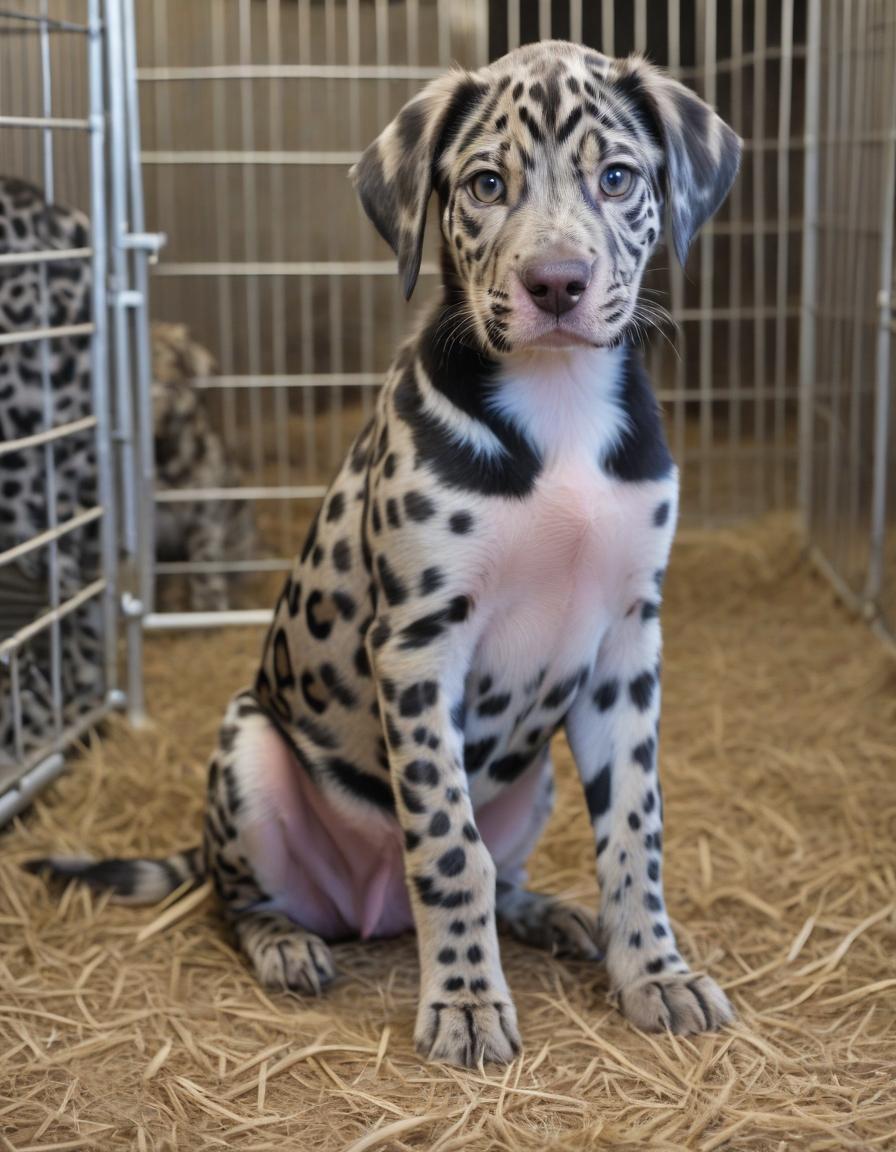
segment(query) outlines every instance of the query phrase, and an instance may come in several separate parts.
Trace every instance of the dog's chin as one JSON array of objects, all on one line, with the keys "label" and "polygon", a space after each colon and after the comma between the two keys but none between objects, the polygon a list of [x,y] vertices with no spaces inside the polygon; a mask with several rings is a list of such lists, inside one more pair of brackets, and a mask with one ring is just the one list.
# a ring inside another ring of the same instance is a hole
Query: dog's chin
[{"label": "dog's chin", "polygon": [[601,325],[594,328],[564,323],[562,318],[543,325],[534,326],[528,330],[518,333],[512,340],[514,351],[562,351],[583,348],[593,349],[603,347],[612,341],[612,334],[602,330]]}]

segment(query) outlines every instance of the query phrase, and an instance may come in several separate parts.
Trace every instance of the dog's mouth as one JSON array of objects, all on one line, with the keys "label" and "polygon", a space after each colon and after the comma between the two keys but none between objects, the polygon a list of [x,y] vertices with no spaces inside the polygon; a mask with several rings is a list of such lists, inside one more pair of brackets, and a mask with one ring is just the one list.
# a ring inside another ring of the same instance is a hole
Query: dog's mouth
[{"label": "dog's mouth", "polygon": [[528,330],[520,333],[514,343],[516,349],[546,349],[591,348],[603,346],[611,339],[611,333],[600,330],[604,327],[599,324],[595,330],[590,324],[586,330],[581,324],[574,323],[572,317],[560,317],[548,322],[530,326]]},{"label": "dog's mouth", "polygon": [[581,346],[590,347],[597,343],[595,339],[572,326],[563,323],[562,319],[558,319],[549,327],[542,332],[534,335],[528,343],[530,347],[538,346],[542,347],[561,348],[573,346]]}]

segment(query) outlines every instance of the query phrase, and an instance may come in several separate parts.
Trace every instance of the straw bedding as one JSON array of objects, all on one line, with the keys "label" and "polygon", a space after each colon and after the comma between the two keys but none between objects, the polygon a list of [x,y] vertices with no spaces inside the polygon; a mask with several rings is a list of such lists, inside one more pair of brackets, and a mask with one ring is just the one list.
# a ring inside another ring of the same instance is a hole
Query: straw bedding
[{"label": "straw bedding", "polygon": [[[19,860],[52,846],[120,853],[163,852],[197,839],[202,769],[225,697],[252,669],[259,637],[249,632],[157,638],[148,647],[149,691],[155,726],[137,733],[116,721],[3,841],[0,907],[0,1142],[8,1149],[155,1149],[428,1150],[731,1149],[737,1152],[896,1149],[896,665],[803,563],[788,521],[774,518],[741,529],[679,538],[668,582],[663,737],[667,827],[667,889],[683,952],[719,977],[739,1010],[739,1023],[724,1033],[692,1040],[639,1035],[609,1007],[601,968],[557,961],[508,940],[503,952],[527,1047],[511,1068],[468,1072],[420,1064],[411,1045],[417,975],[412,939],[336,947],[342,980],[319,1002],[261,992],[241,961],[203,890],[162,909],[117,908],[72,886],[60,901],[16,868]],[[538,887],[593,901],[593,847],[567,750],[558,745],[559,809],[531,870]]]}]

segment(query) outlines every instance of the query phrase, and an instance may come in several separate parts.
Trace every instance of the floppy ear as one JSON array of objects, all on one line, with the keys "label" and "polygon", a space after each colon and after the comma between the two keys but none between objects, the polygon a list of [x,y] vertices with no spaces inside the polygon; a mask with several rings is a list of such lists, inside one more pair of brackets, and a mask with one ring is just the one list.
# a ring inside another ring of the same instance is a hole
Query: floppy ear
[{"label": "floppy ear", "polygon": [[363,207],[381,235],[395,251],[406,298],[410,298],[417,280],[421,259],[428,201],[432,192],[435,165],[444,146],[448,129],[470,102],[482,93],[482,87],[468,73],[457,70],[433,80],[399,112],[397,116],[368,147],[349,172]]},{"label": "floppy ear", "polygon": [[620,82],[631,96],[643,103],[664,148],[666,164],[666,196],[674,245],[680,263],[684,266],[692,239],[703,225],[723,203],[737,175],[743,143],[736,133],[702,100],[689,89],[642,60],[635,58],[627,62]]}]

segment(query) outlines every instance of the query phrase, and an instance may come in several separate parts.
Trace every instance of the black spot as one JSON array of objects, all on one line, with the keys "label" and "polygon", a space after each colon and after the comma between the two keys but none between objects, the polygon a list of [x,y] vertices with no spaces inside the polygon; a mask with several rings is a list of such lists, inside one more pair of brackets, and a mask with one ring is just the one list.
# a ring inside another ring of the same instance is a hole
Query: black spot
[{"label": "black spot", "polygon": [[345,499],[342,492],[336,492],[331,498],[327,510],[326,518],[327,522],[336,522],[343,516],[345,508]]},{"label": "black spot", "polygon": [[422,814],[426,812],[426,806],[413,790],[412,791],[403,780],[399,785],[399,791],[404,805],[408,812],[417,815]]},{"label": "black spot", "polygon": [[421,715],[425,709],[431,707],[436,703],[438,696],[438,684],[433,681],[422,681],[414,684],[403,690],[399,698],[399,712],[404,717],[415,717]]},{"label": "black spot", "polygon": [[474,773],[480,770],[484,766],[497,743],[497,737],[491,736],[476,742],[464,744],[464,760],[467,773]]},{"label": "black spot", "polygon": [[654,882],[658,880],[660,871],[659,862],[652,858],[648,863],[647,872],[648,879]]},{"label": "black spot", "polygon": [[609,841],[608,837],[602,837],[597,841],[596,848],[596,854],[599,858],[607,848]]},{"label": "black spot", "polygon": [[338,757],[332,757],[327,760],[327,767],[329,771],[346,790],[370,802],[383,810],[393,812],[395,807],[392,789],[388,781],[363,771],[350,762]]},{"label": "black spot", "polygon": [[404,508],[408,517],[417,522],[425,522],[433,516],[436,510],[434,502],[428,496],[416,491],[411,491],[404,494]]},{"label": "black spot", "polygon": [[656,603],[649,601],[644,601],[641,608],[641,619],[646,622],[659,616],[659,608]]},{"label": "black spot", "polygon": [[466,534],[472,529],[473,523],[472,514],[463,510],[452,515],[449,519],[449,526],[451,531],[456,534]]},{"label": "black spot", "polygon": [[442,609],[419,618],[408,625],[402,631],[402,640],[400,646],[403,650],[425,647],[441,636],[449,624],[462,622],[467,618],[472,603],[467,596],[457,596]]},{"label": "black spot", "polygon": [[389,497],[386,503],[386,519],[392,529],[399,529],[401,526],[401,521],[398,509],[397,501],[393,497]]},{"label": "black spot", "polygon": [[457,953],[455,949],[449,947],[445,947],[440,950],[437,955],[438,961],[443,964],[448,964],[456,962],[457,958]]},{"label": "black spot", "polygon": [[458,976],[454,976],[447,979],[444,983],[444,989],[449,992],[457,991],[465,987],[465,978]]},{"label": "black spot", "polygon": [[466,865],[466,854],[463,848],[457,846],[450,849],[438,858],[437,866],[441,874],[447,877],[453,877],[459,875],[464,869]]},{"label": "black spot", "polygon": [[336,736],[328,729],[307,716],[299,715],[294,718],[295,727],[319,747],[325,749],[334,749],[339,745]]},{"label": "black spot", "polygon": [[339,614],[344,620],[350,620],[354,617],[356,610],[356,605],[354,599],[347,593],[341,590],[337,590],[332,593],[332,598]]},{"label": "black spot", "polygon": [[345,684],[342,677],[333,665],[329,663],[325,663],[320,666],[320,675],[325,685],[330,691],[334,698],[345,708],[351,708],[357,705],[357,698],[353,691]]},{"label": "black spot", "polygon": [[656,804],[656,798],[655,794],[652,790],[647,792],[643,802],[643,811],[647,814],[652,812]]},{"label": "black spot", "polygon": [[421,841],[421,837],[415,833],[407,829],[404,834],[405,850],[411,852],[417,847],[418,847]]},{"label": "black spot", "polygon": [[483,699],[479,702],[477,710],[480,716],[496,716],[502,714],[510,704],[511,698],[511,694],[506,693],[489,696]]},{"label": "black spot", "polygon": [[316,613],[319,606],[324,601],[324,595],[320,590],[316,589],[307,596],[305,610],[307,627],[312,636],[319,640],[324,640],[331,634],[333,624],[331,620],[318,620]]},{"label": "black spot", "polygon": [[389,453],[386,458],[383,465],[383,473],[386,478],[392,478],[396,469],[397,461],[397,457],[395,453]]},{"label": "black spot", "polygon": [[440,810],[435,812],[430,822],[428,831],[431,836],[438,837],[446,835],[450,829],[450,819],[445,811]]},{"label": "black spot", "polygon": [[632,757],[642,768],[645,772],[649,772],[653,766],[655,750],[655,741],[653,737],[648,737],[647,739],[635,747],[632,752]]},{"label": "black spot", "polygon": [[649,974],[655,975],[662,971],[665,965],[663,958],[658,958],[648,962],[645,966],[645,970]]},{"label": "black spot", "polygon": [[645,906],[649,911],[657,912],[661,911],[663,906],[661,898],[654,893],[647,893],[644,900]]},{"label": "black spot", "polygon": [[384,723],[386,735],[390,747],[395,750],[399,750],[403,744],[403,740],[400,732],[396,726],[390,713],[385,712]]},{"label": "black spot", "polygon": [[640,829],[641,823],[641,819],[637,812],[631,811],[628,816],[628,824],[632,830],[636,830]]},{"label": "black spot", "polygon": [[470,964],[477,964],[481,962],[483,958],[483,954],[479,945],[474,944],[468,948],[466,956]]},{"label": "black spot", "polygon": [[610,807],[612,775],[611,765],[608,763],[602,767],[595,777],[586,785],[585,796],[587,807],[592,820],[604,815]]},{"label": "black spot", "polygon": [[354,656],[354,666],[358,675],[362,677],[369,678],[371,674],[369,659],[365,646],[361,643],[356,650]]},{"label": "black spot", "polygon": [[471,843],[475,843],[479,841],[480,837],[478,831],[473,824],[469,822],[465,822],[462,831],[466,840]]},{"label": "black spot", "polygon": [[273,655],[273,668],[278,690],[287,689],[295,686],[295,678],[292,666],[288,642],[284,628],[279,628],[274,636]]},{"label": "black spot", "polygon": [[380,554],[377,558],[377,566],[381,585],[387,601],[391,605],[398,605],[407,601],[408,593],[406,586],[394,572],[384,554]]},{"label": "black spot", "polygon": [[489,774],[492,778],[505,782],[511,782],[524,772],[531,763],[531,755],[519,753],[510,753],[492,762],[489,768]]},{"label": "black spot", "polygon": [[653,935],[657,938],[664,938],[668,935],[666,927],[661,923],[658,922],[653,925]]},{"label": "black spot", "polygon": [[547,709],[554,709],[563,704],[579,684],[581,675],[578,671],[570,676],[554,685],[546,695],[542,705]]},{"label": "black spot", "polygon": [[380,619],[374,627],[371,633],[371,642],[374,648],[378,649],[384,646],[391,636],[391,627],[389,623],[386,619]]},{"label": "black spot", "polygon": [[464,935],[466,931],[466,922],[459,920],[453,920],[449,926],[449,931],[452,935],[459,936]]},{"label": "black spot", "polygon": [[652,672],[647,671],[641,674],[630,682],[629,689],[632,702],[642,713],[648,709],[652,700],[655,681]]},{"label": "black spot", "polygon": [[421,595],[428,595],[440,589],[444,583],[444,574],[440,568],[432,566],[425,569],[421,574],[419,587]]},{"label": "black spot", "polygon": [[629,947],[636,949],[640,949],[642,945],[642,937],[640,931],[634,931],[629,938]]},{"label": "black spot", "polygon": [[580,121],[583,113],[581,106],[576,106],[569,115],[559,129],[557,133],[557,139],[558,143],[562,143],[568,138]]},{"label": "black spot", "polygon": [[317,686],[316,678],[312,672],[306,670],[302,674],[300,680],[300,688],[305,702],[311,710],[318,714],[323,713],[328,706],[328,701],[317,696],[312,692],[312,688]]},{"label": "black spot", "polygon": [[432,787],[439,783],[439,771],[435,764],[428,760],[418,759],[409,763],[404,770],[405,777],[410,783],[426,785]]},{"label": "black spot", "polygon": [[594,702],[599,711],[605,712],[612,708],[618,698],[619,685],[617,680],[608,680],[599,685],[594,695]]}]

